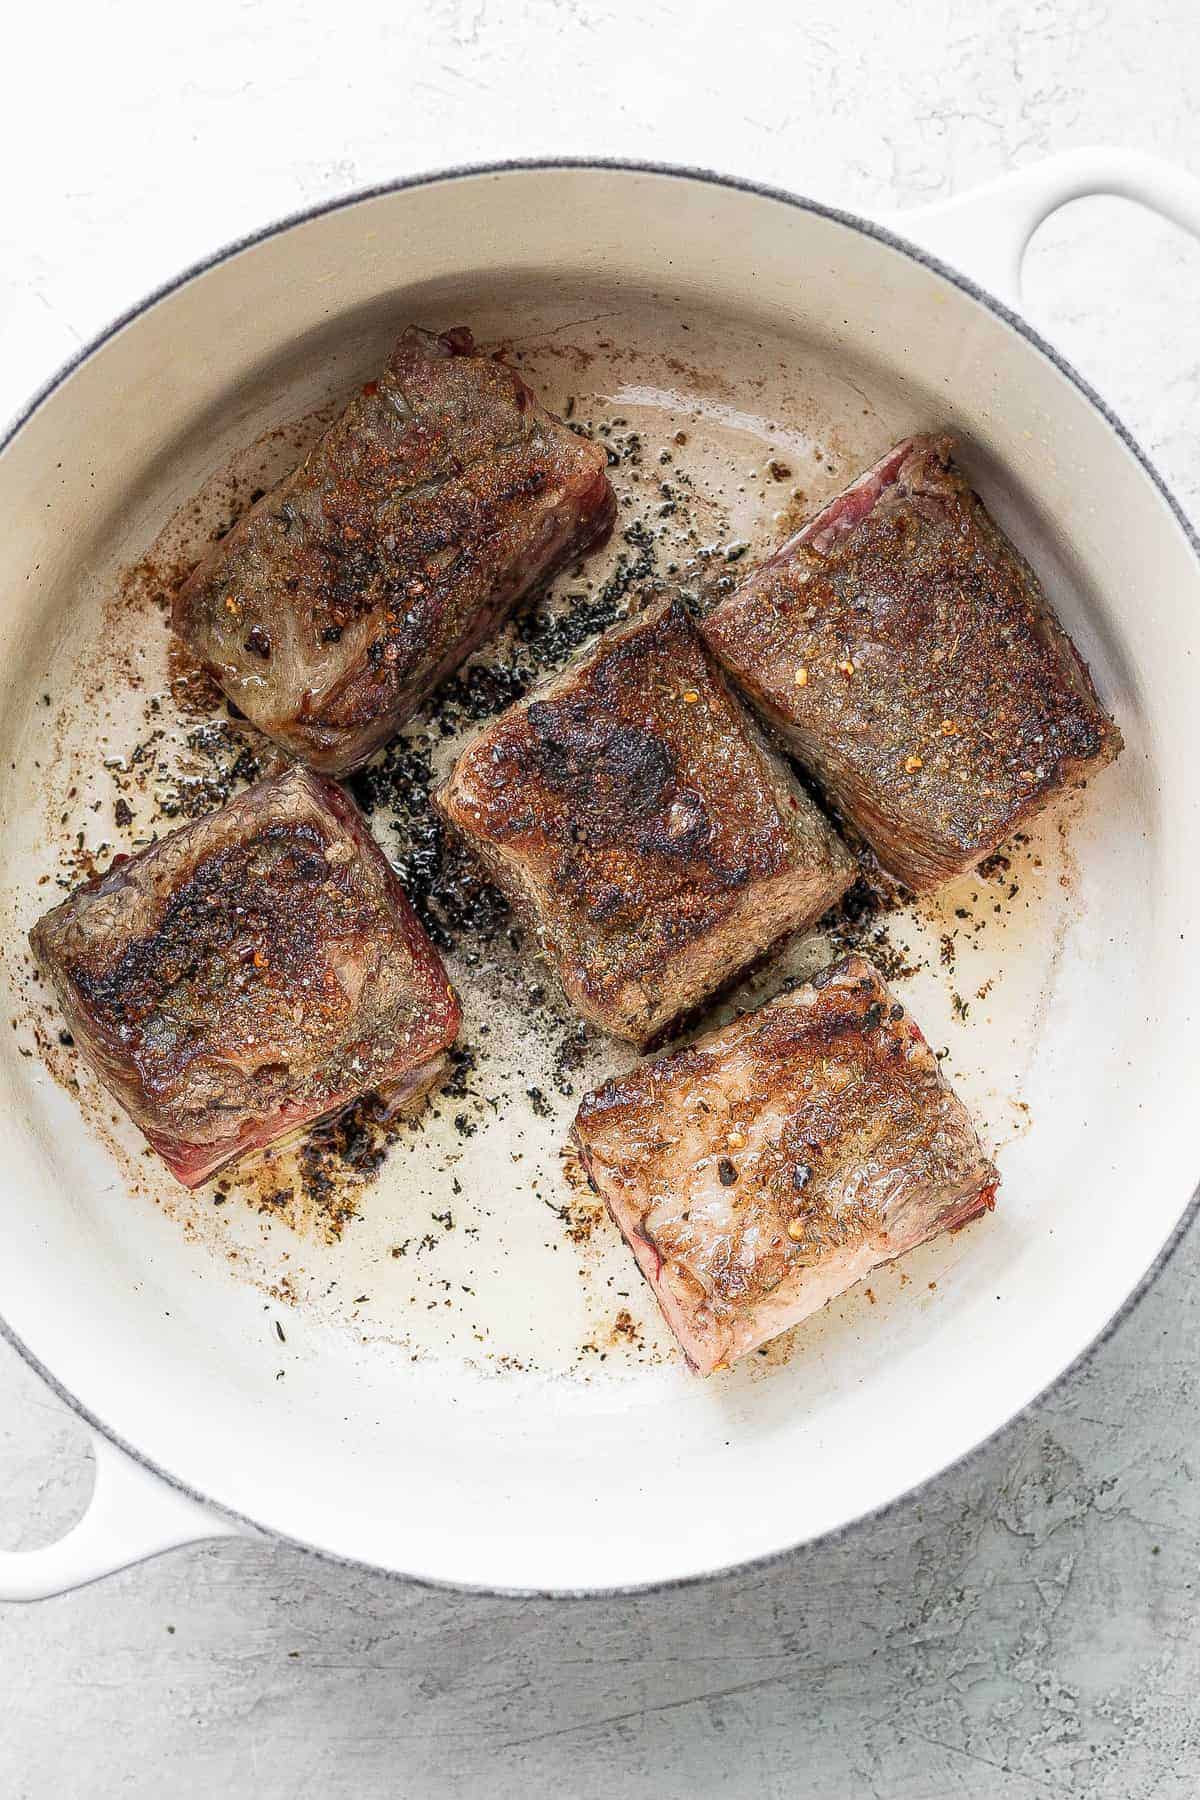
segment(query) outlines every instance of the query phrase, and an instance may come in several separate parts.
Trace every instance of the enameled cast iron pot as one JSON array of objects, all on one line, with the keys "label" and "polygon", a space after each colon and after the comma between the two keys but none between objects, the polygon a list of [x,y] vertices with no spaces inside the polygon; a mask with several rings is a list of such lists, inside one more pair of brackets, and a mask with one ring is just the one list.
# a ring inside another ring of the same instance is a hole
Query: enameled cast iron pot
[{"label": "enameled cast iron pot", "polygon": [[[949,1257],[938,1302],[904,1291],[867,1324],[828,1326],[787,1365],[701,1384],[669,1366],[634,1382],[481,1376],[456,1362],[363,1343],[318,1316],[289,1319],[288,1379],[262,1354],[263,1296],[127,1186],[74,1104],[6,1030],[0,1038],[0,1312],[8,1338],[94,1431],[98,1478],[90,1511],[58,1545],[0,1557],[0,1597],[49,1595],[189,1540],[256,1531],[424,1580],[497,1591],[596,1592],[698,1578],[835,1533],[933,1478],[1014,1417],[1103,1335],[1161,1265],[1190,1217],[1200,1158],[1190,1128],[1200,1081],[1200,791],[1193,765],[1200,634],[1200,563],[1190,527],[1151,465],[1100,400],[1013,311],[1023,250],[1039,220],[1073,196],[1101,192],[1132,196],[1200,234],[1200,185],[1146,158],[1074,152],[886,228],[788,194],[689,170],[571,162],[462,170],[403,182],[288,220],[215,256],[133,310],[41,391],[7,434],[0,459],[5,656],[0,673],[0,882],[10,969],[45,894],[35,885],[52,852],[38,836],[38,765],[49,752],[37,690],[79,635],[105,582],[229,450],[320,397],[320,371],[361,379],[408,318],[512,338],[526,321],[573,340],[602,314],[609,343],[663,346],[686,319],[706,352],[691,356],[671,403],[739,429],[731,401],[767,367],[812,373],[827,439],[854,449],[867,395],[880,432],[946,424],[963,436],[969,469],[1039,567],[1124,731],[1128,748],[1075,827],[1071,915],[1032,987],[1018,982],[993,1031],[1025,1047],[1031,1128],[1003,1151],[1003,1205]],[[518,1291],[522,1308],[553,1301]]]}]

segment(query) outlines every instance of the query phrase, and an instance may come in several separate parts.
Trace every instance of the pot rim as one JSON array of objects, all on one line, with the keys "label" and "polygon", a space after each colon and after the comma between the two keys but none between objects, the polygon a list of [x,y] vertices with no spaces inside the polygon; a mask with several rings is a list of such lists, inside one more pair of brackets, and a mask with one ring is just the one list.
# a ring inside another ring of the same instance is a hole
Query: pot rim
[{"label": "pot rim", "polygon": [[[885,225],[777,186],[700,167],[652,160],[579,156],[549,156],[468,163],[395,178],[293,211],[201,257],[120,314],[57,369],[16,413],[0,435],[0,459],[28,421],[74,373],[114,337],[170,295],[248,249],[300,226],[365,202],[410,190],[479,176],[581,170],[653,175],[717,186],[763,198],[832,221],[899,252],[935,273],[1011,327],[1086,399],[1132,455],[1165,502],[1188,543],[1200,573],[1200,537],[1161,474],[1116,413],[1072,364],[1016,312],[967,276]],[[1069,1377],[1088,1365],[1137,1307],[1168,1264],[1200,1212],[1199,1180],[1173,1231],[1146,1272],[1090,1343],[1020,1409],[936,1472],[880,1505],[805,1541],[707,1571],[637,1583],[573,1588],[511,1587],[416,1575],[306,1542],[217,1501],[170,1473],[102,1420],[68,1390],[0,1314],[0,1335],[78,1418],[159,1481],[221,1517],[261,1537],[335,1564],[442,1591],[509,1599],[581,1600],[638,1595],[682,1589],[772,1566],[841,1541],[866,1524],[883,1519],[977,1456],[1004,1431],[1038,1411]]]}]

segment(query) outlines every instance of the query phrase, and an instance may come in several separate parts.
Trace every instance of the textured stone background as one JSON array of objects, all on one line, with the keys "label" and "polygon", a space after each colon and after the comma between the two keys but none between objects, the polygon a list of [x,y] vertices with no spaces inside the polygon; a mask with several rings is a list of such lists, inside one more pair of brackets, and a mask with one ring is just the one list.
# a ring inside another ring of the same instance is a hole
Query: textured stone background
[{"label": "textured stone background", "polygon": [[[0,1613],[0,1794],[13,1800],[171,1795],[374,1800],[376,1796],[822,1796],[908,1800],[1045,1795],[1180,1800],[1200,1792],[1200,1647],[1195,1598],[1200,1512],[1192,1465],[1200,1424],[1200,1241],[1193,1236],[1137,1314],[1049,1401],[915,1503],[780,1568],[665,1596],[601,1603],[503,1603],[424,1592],[266,1547],[230,1543],[176,1554],[66,1599]],[[873,212],[949,193],[1062,146],[1106,140],[1155,150],[1200,171],[1200,20],[1193,0],[850,7],[810,1],[769,12],[707,0],[531,0],[275,6],[208,0],[203,9],[42,5],[8,21],[0,129],[0,412],[6,412],[106,319],[197,255],[275,214],[400,172],[486,156],[562,151],[644,155],[725,167]],[[1094,200],[1069,209],[1040,232],[1027,265],[1027,310],[1124,414],[1195,515],[1199,515],[1200,248],[1129,206]],[[82,1433],[10,1352],[0,1346],[0,1542],[49,1541],[83,1506],[90,1476]]]}]

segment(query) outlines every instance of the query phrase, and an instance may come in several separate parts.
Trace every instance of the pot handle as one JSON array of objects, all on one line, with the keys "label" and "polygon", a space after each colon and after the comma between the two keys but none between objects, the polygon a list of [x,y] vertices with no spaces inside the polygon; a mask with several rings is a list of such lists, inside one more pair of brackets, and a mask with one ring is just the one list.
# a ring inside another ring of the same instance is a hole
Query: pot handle
[{"label": "pot handle", "polygon": [[208,1539],[243,1535],[239,1528],[165,1483],[100,1436],[94,1434],[95,1483],[88,1509],[78,1523],[58,1542],[33,1551],[0,1551],[0,1601],[30,1601],[62,1594],[179,1546]]},{"label": "pot handle", "polygon": [[1200,238],[1200,181],[1180,168],[1140,151],[1100,147],[1065,151],[952,198],[888,216],[882,222],[897,233],[977,281],[979,285],[1016,308],[1021,301],[1021,266],[1033,231],[1055,210],[1075,199],[1102,194],[1132,199]]}]

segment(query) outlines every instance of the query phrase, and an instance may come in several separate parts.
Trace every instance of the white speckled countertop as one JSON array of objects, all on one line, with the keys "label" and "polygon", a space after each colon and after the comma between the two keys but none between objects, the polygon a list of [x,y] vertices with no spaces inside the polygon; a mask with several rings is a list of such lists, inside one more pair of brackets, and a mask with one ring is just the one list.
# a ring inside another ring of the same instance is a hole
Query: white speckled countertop
[{"label": "white speckled countertop", "polygon": [[[251,1795],[256,1800],[563,1796],[658,1800],[714,1795],[905,1800],[1052,1795],[1189,1800],[1200,1790],[1200,1500],[1192,1470],[1200,1429],[1200,1241],[1194,1233],[1135,1315],[1054,1396],[916,1502],[781,1567],[659,1597],[575,1603],[463,1599],[325,1565],[288,1550],[231,1542],[178,1553],[61,1600],[0,1611],[0,1791],[6,1798]],[[944,195],[1065,146],[1108,141],[1155,151],[1200,171],[1200,17],[1193,0],[1035,0],[1035,4],[799,5],[764,10],[709,0],[417,0],[408,6],[213,0],[186,16],[133,0],[118,10],[50,2],[7,23],[0,228],[0,414],[8,414],[77,346],[148,289],[222,242],[311,201],[410,171],[474,159],[565,152],[652,157],[719,167],[874,213]],[[1121,412],[1195,517],[1200,513],[1200,246],[1124,203],[1095,200],[1072,207],[1040,232],[1026,268],[1027,311]],[[11,1545],[47,1542],[81,1509],[90,1479],[81,1431],[10,1350],[0,1345],[0,1539]]]}]

